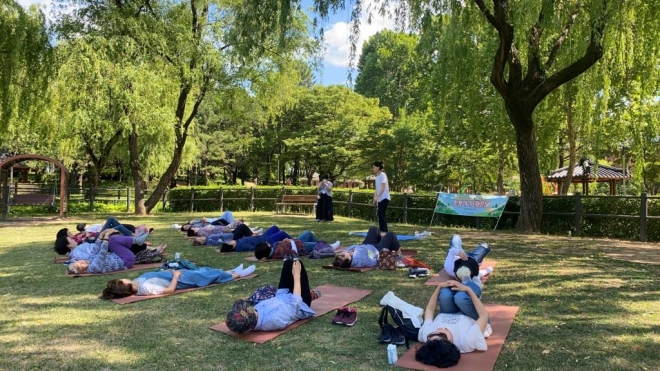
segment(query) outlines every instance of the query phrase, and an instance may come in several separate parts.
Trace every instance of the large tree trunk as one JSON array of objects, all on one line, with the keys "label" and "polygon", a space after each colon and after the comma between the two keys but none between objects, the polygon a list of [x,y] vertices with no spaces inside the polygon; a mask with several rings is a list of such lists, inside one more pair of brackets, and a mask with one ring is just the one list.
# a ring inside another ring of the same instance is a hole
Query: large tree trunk
[{"label": "large tree trunk", "polygon": [[521,186],[521,200],[520,213],[516,227],[519,232],[539,232],[541,227],[543,206],[542,193],[542,186],[536,142],[536,138],[532,116],[532,112],[525,112],[518,107],[522,106],[520,102],[516,102],[512,104],[507,104],[507,111],[516,133],[516,144]]},{"label": "large tree trunk", "polygon": [[135,124],[133,124],[132,130],[129,136],[129,151],[131,172],[134,182],[135,193],[134,196],[134,205],[135,209],[134,213],[137,215],[147,215],[147,209],[145,208],[144,191],[146,188],[146,183],[139,157],[138,142],[138,137]]},{"label": "large tree trunk", "polygon": [[506,191],[504,188],[504,183],[503,179],[505,164],[506,155],[503,148],[502,142],[498,140],[497,144],[498,154],[498,167],[497,184],[498,194],[504,195]]}]

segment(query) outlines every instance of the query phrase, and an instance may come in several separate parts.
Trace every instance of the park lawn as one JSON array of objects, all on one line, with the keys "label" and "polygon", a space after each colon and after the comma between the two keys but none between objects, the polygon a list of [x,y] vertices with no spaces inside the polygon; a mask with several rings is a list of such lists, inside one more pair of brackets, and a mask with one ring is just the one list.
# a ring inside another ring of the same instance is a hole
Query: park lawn
[{"label": "park lawn", "polygon": [[[180,295],[120,306],[97,298],[109,277],[68,278],[64,274],[64,267],[53,263],[52,243],[57,230],[81,221],[96,222],[104,216],[85,215],[72,217],[66,223],[50,222],[21,227],[14,221],[0,228],[0,370],[324,370],[349,369],[379,370],[388,368],[385,344],[377,344],[379,301],[389,290],[410,303],[423,307],[434,288],[422,285],[426,279],[409,279],[405,271],[372,271],[361,274],[322,269],[330,260],[304,260],[313,287],[327,283],[373,290],[371,295],[357,303],[358,321],[352,328],[330,324],[331,313],[313,320],[262,345],[240,341],[208,328],[223,320],[234,299],[246,297],[253,289],[268,283],[278,284],[280,263],[258,263],[257,278],[231,283]],[[550,236],[533,236],[465,230],[433,228],[431,238],[403,242],[402,247],[419,251],[418,257],[439,269],[443,263],[450,234],[461,233],[467,250],[484,240],[492,242],[493,250],[488,258],[497,260],[497,266],[484,291],[483,301],[521,307],[494,370],[660,370],[660,304],[658,266],[615,260],[601,252],[598,240]],[[200,215],[180,214],[162,214],[148,217],[118,216],[134,224],[145,223],[156,229],[151,242],[168,244],[170,253],[181,252],[182,256],[204,265],[228,269],[242,263],[249,253],[219,255],[211,247],[194,247],[169,225]],[[254,226],[269,227],[273,222],[293,235],[310,228],[317,236],[330,242],[340,239],[343,245],[361,242],[360,238],[349,236],[348,231],[368,229],[369,222],[339,217],[334,223],[315,223],[312,217],[296,215],[276,216],[270,213],[236,213]],[[393,224],[390,229],[399,233],[412,233],[425,227]],[[140,272],[131,272],[126,277],[135,278]]]}]

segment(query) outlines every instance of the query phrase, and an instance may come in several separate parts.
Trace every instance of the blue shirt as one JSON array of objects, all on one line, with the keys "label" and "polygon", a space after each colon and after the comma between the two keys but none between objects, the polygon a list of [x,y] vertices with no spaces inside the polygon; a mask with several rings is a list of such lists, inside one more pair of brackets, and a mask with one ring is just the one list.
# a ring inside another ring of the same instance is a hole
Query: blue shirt
[{"label": "blue shirt", "polygon": [[275,297],[262,301],[254,306],[254,310],[258,313],[257,322],[254,330],[263,331],[270,331],[283,329],[295,322],[301,319],[312,317],[316,314],[308,305],[303,302],[300,295],[290,293],[288,289],[278,289]]},{"label": "blue shirt", "polygon": [[377,266],[379,254],[379,251],[372,245],[353,245],[344,250],[347,252],[352,252],[351,267],[356,268],[369,268]]},{"label": "blue shirt", "polygon": [[234,249],[235,252],[241,252],[254,251],[257,244],[261,242],[268,242],[266,237],[263,236],[244,237],[238,240]]},{"label": "blue shirt", "polygon": [[89,264],[86,273],[106,273],[125,269],[124,261],[117,255],[108,251],[108,241],[103,241],[99,240],[94,246],[89,256]]}]

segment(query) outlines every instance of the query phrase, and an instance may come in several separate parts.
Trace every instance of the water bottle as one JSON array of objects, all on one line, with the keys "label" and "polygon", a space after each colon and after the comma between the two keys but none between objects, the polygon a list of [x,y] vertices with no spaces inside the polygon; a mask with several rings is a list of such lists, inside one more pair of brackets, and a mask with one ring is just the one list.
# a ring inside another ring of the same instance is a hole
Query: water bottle
[{"label": "water bottle", "polygon": [[395,365],[398,359],[397,348],[395,344],[390,344],[387,346],[388,362],[391,365]]},{"label": "water bottle", "polygon": [[180,254],[181,253],[177,252],[175,254],[175,260],[180,260]]}]

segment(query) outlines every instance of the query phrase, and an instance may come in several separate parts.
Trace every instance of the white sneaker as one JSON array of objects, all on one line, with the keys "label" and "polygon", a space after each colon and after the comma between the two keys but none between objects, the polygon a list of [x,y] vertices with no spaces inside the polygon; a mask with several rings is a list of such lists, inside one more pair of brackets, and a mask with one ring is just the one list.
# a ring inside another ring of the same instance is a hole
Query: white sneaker
[{"label": "white sneaker", "polygon": [[229,272],[232,274],[239,273],[244,270],[243,265],[243,264],[241,264],[235,268]]},{"label": "white sneaker", "polygon": [[352,236],[353,234],[354,236],[356,232],[352,231],[351,230],[348,234]]},{"label": "white sneaker", "polygon": [[424,232],[420,233],[420,236],[426,237],[430,237],[432,234],[431,232],[427,231],[422,231]]},{"label": "white sneaker", "polygon": [[263,233],[263,228],[259,228],[255,230],[253,230],[253,233],[258,234]]},{"label": "white sneaker", "polygon": [[256,270],[256,266],[254,265],[252,265],[247,268],[241,271],[240,273],[240,277],[245,277],[251,274]]},{"label": "white sneaker", "polygon": [[334,243],[329,245],[333,250],[340,246],[340,242],[339,240]]}]

